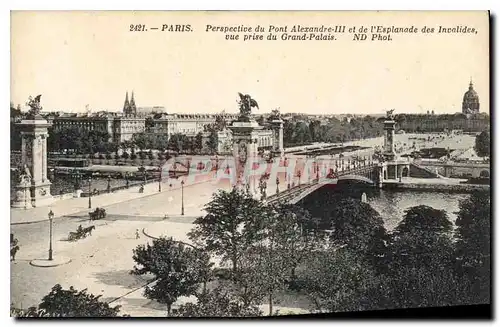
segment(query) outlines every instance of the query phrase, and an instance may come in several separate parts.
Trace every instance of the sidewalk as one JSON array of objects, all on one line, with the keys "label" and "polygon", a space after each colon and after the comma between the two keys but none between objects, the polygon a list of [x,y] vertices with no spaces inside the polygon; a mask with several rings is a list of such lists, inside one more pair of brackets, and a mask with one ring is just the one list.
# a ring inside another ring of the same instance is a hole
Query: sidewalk
[{"label": "sidewalk", "polygon": [[[160,194],[157,183],[145,184],[144,193],[139,193],[139,186],[135,186],[122,190],[111,193],[102,194],[97,196],[91,196],[92,208],[88,209],[89,197],[79,198],[73,198],[56,201],[52,205],[48,206],[27,209],[19,208],[11,208],[11,225],[27,224],[40,222],[48,220],[48,214],[51,209],[54,214],[54,220],[66,216],[87,216],[88,212],[94,210],[98,207],[102,208],[106,208],[114,205],[115,209],[110,208],[109,213],[120,214],[159,216],[165,214],[174,216],[179,214],[177,208],[173,209],[171,205],[180,206],[179,196],[180,183],[176,183],[171,187],[169,186],[171,181],[162,182],[162,194],[178,190],[172,194],[175,198],[172,202],[166,201],[162,198],[153,197]],[[219,189],[224,189],[229,190],[232,186],[219,184],[209,187],[203,187],[199,190],[195,191],[186,190],[189,186],[211,183],[214,179],[214,175],[205,175],[194,178],[187,178],[184,186],[186,201],[185,207],[187,216],[196,216],[202,214],[202,206],[211,199],[212,191]],[[269,180],[267,186],[267,196],[272,196],[276,191],[276,187],[275,180]],[[280,192],[287,190],[287,183],[284,174],[280,173]],[[134,200],[142,199],[152,196],[151,201],[131,202]],[[129,201],[129,205],[124,205],[117,210],[116,205],[123,203]],[[302,178],[302,182],[307,182],[306,178]],[[171,210],[164,210],[165,205]],[[294,178],[295,184],[297,186],[297,178]],[[257,186],[255,192],[260,193]],[[160,202],[162,208],[158,208]]]},{"label": "sidewalk", "polygon": [[[48,206],[25,209],[21,208],[11,208],[11,225],[26,224],[40,222],[48,220],[48,214],[51,209],[54,214],[54,220],[65,216],[85,213],[86,216],[89,211],[94,211],[97,207],[104,207],[124,202],[147,197],[160,194],[158,191],[158,183],[145,184],[144,193],[139,193],[139,186],[133,186],[129,188],[111,193],[102,194],[97,196],[92,196],[91,200],[92,208],[88,209],[89,197],[73,198],[63,200],[59,200]],[[177,189],[181,187],[177,182],[170,188],[170,181],[162,182],[162,193]],[[194,180],[187,179],[184,188],[194,185],[210,182],[210,179],[204,180]]]}]

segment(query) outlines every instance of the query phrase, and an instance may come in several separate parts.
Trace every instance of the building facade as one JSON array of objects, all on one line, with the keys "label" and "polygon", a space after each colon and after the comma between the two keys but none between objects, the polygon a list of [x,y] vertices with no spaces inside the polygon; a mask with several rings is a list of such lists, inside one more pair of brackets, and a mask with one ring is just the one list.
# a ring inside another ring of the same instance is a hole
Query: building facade
[{"label": "building facade", "polygon": [[52,125],[55,132],[68,127],[75,127],[90,131],[97,131],[106,132],[110,135],[109,142],[113,141],[113,128],[114,114],[101,112],[92,114],[84,113],[80,114],[76,113],[70,113],[50,114],[45,117]]},{"label": "building facade", "polygon": [[[95,130],[109,133],[109,141],[118,144],[132,140],[135,134],[143,133],[162,134],[169,138],[174,134],[180,133],[194,138],[200,132],[206,141],[209,137],[208,126],[215,126],[217,131],[218,147],[218,153],[231,153],[232,139],[231,131],[224,127],[238,118],[238,114],[172,114],[166,113],[164,107],[137,107],[133,91],[130,98],[128,92],[126,92],[124,104],[121,112],[117,113],[108,112],[86,113],[59,113],[46,115],[46,119],[53,124],[54,130],[59,130],[65,127],[76,127],[91,131]],[[276,139],[273,128],[271,128],[256,131],[259,149],[271,149]]]},{"label": "building facade", "polygon": [[462,113],[437,115],[429,111],[425,114],[402,114],[396,116],[397,125],[398,129],[408,132],[440,132],[456,130],[461,130],[470,133],[475,133],[490,129],[490,119],[489,115],[479,112],[480,107],[479,98],[475,90],[471,79],[468,90],[465,93],[462,100]]}]

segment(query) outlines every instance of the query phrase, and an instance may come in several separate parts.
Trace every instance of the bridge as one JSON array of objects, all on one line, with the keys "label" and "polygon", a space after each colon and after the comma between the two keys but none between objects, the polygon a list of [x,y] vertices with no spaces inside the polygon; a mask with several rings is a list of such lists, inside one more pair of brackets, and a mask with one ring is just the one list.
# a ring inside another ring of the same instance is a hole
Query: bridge
[{"label": "bridge", "polygon": [[438,173],[443,176],[448,177],[456,177],[460,176],[467,177],[484,177],[489,178],[491,173],[490,170],[490,163],[474,162],[452,162],[454,161],[440,162],[419,160],[414,163],[418,163],[419,166],[424,167],[428,169]]},{"label": "bridge", "polygon": [[305,183],[301,183],[282,192],[273,195],[267,198],[268,203],[286,202],[289,203],[294,204],[306,197],[325,185],[335,185],[343,181],[352,181],[363,184],[373,186],[377,185],[378,181],[378,163],[372,163],[365,165],[355,165],[338,170],[325,176],[319,176],[313,180]]}]

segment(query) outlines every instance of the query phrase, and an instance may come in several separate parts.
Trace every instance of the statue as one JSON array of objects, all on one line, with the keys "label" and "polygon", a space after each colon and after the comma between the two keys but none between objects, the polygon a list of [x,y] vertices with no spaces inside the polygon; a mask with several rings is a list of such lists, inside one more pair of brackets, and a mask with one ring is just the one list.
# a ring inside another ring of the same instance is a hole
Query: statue
[{"label": "statue", "polygon": [[40,104],[41,95],[39,95],[34,98],[34,99],[30,96],[27,104],[30,108],[29,112],[28,113],[29,116],[34,117],[39,116],[42,109],[41,105]]},{"label": "statue", "polygon": [[239,105],[240,113],[240,117],[248,121],[251,113],[251,109],[254,107],[259,108],[257,103],[255,99],[252,99],[250,95],[243,95],[242,93],[238,93],[240,98]]},{"label": "statue", "polygon": [[28,176],[31,180],[31,173],[27,165],[25,163],[24,168],[24,172],[26,176]]},{"label": "statue", "polygon": [[22,186],[27,186],[31,185],[31,181],[32,177],[29,169],[25,163],[24,168],[21,169],[21,168],[18,169],[19,173],[19,184],[24,185]]},{"label": "statue", "polygon": [[395,110],[396,109],[393,109],[389,110],[386,112],[387,116],[388,119],[392,119],[393,118],[393,114]]},{"label": "statue", "polygon": [[277,109],[272,110],[269,118],[271,120],[279,120],[281,119],[281,115],[279,109],[280,108],[275,108]]}]

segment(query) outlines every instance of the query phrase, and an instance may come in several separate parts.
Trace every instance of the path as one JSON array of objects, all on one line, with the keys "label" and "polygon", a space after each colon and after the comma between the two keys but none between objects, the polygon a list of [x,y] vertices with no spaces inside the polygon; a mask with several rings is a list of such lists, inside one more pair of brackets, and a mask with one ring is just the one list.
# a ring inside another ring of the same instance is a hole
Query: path
[{"label": "path", "polygon": [[[11,225],[26,223],[41,222],[48,220],[48,214],[51,209],[55,218],[78,214],[83,214],[87,215],[89,211],[92,211],[97,207],[105,207],[116,204],[128,202],[139,199],[143,199],[160,194],[162,194],[177,190],[180,192],[180,183],[175,183],[170,187],[171,181],[164,181],[162,184],[162,193],[158,192],[158,183],[154,183],[146,184],[144,188],[144,193],[139,193],[139,186],[134,186],[127,189],[92,197],[91,202],[93,208],[89,210],[89,198],[87,197],[59,200],[48,206],[25,209],[21,208],[11,208]],[[184,187],[186,190],[191,187],[205,183],[210,184],[207,180],[212,178],[207,176],[203,178],[187,179]]]}]

